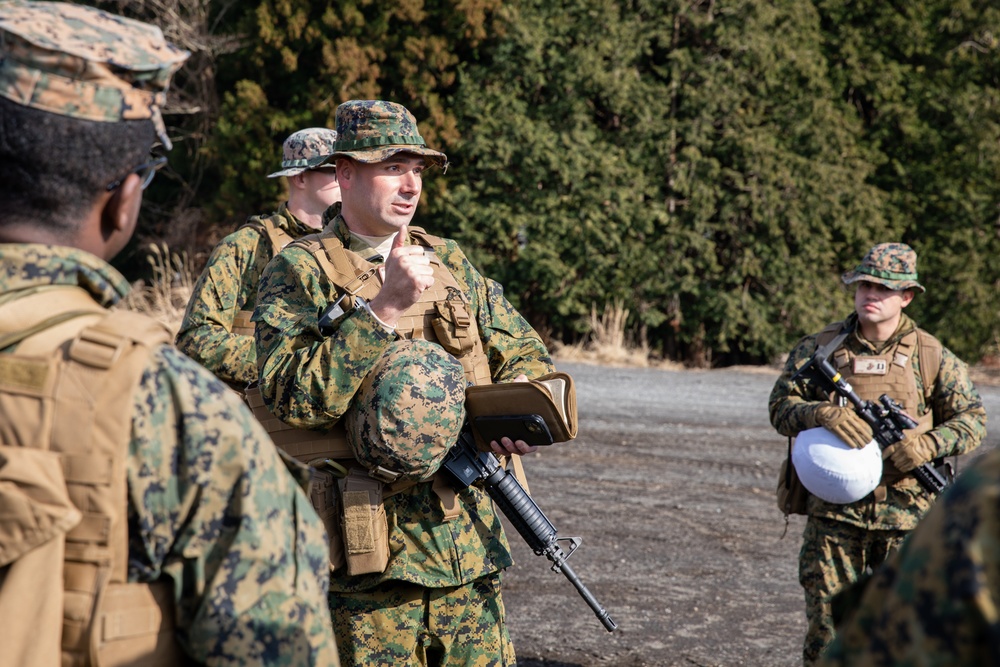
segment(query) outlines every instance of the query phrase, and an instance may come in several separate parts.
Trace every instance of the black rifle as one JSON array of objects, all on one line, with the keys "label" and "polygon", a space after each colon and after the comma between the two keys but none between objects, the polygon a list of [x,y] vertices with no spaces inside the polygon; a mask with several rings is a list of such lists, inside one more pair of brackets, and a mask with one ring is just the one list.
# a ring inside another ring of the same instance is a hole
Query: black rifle
[{"label": "black rifle", "polygon": [[[464,488],[478,481],[514,527],[537,555],[544,555],[553,563],[552,570],[563,574],[573,584],[604,626],[610,632],[616,629],[617,625],[577,576],[566,561],[582,541],[581,537],[558,538],[556,529],[526,492],[515,477],[503,468],[495,455],[491,453],[478,451],[468,422],[462,430],[457,444],[450,450],[441,467],[449,471],[460,488]],[[564,553],[558,542],[567,539],[570,543],[568,554]]]},{"label": "black rifle", "polygon": [[[817,380],[825,390],[835,392],[849,401],[858,415],[871,426],[875,440],[882,450],[906,437],[904,430],[916,427],[918,423],[902,410],[901,406],[886,394],[881,395],[878,402],[862,400],[854,391],[851,385],[844,379],[836,368],[818,350],[807,363],[800,368],[792,378],[793,383],[800,377],[809,377]],[[931,465],[925,463],[911,471],[923,488],[932,494],[940,493],[948,484],[947,479]]]}]

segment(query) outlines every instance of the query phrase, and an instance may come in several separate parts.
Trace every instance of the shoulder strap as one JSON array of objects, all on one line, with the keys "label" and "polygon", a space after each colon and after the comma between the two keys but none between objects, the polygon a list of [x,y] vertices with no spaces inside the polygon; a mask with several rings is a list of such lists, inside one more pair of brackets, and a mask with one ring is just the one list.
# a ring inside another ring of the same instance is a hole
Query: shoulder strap
[{"label": "shoulder strap", "polygon": [[418,243],[426,247],[440,246],[445,245],[445,240],[442,238],[428,233],[421,227],[412,226],[408,228],[410,236]]},{"label": "shoulder strap", "polygon": [[929,398],[932,392],[940,370],[943,346],[936,338],[927,332],[918,328],[917,335],[918,360],[925,399]]},{"label": "shoulder strap", "polygon": [[21,345],[24,340],[33,339],[31,345],[46,349],[54,348],[56,343],[71,338],[88,322],[93,322],[104,316],[107,311],[99,305],[87,291],[79,287],[67,285],[43,290],[29,290],[19,298],[6,300],[0,307],[0,350],[19,346],[18,351],[24,351]]},{"label": "shoulder strap", "polygon": [[248,227],[254,229],[263,235],[267,237],[272,247],[272,254],[276,254],[294,240],[287,232],[276,225],[270,217],[252,217],[245,222],[241,227]]},{"label": "shoulder strap", "polygon": [[846,321],[831,324],[824,328],[816,337],[817,351],[823,359],[828,359],[832,353],[838,349],[850,333],[851,329],[847,319]]},{"label": "shoulder strap", "polygon": [[313,255],[323,272],[339,290],[353,297],[359,295],[370,301],[378,294],[379,287],[376,281],[372,280],[377,267],[371,266],[362,267],[360,262],[352,262],[350,257],[342,242],[332,232],[305,236],[290,244],[301,248]]}]

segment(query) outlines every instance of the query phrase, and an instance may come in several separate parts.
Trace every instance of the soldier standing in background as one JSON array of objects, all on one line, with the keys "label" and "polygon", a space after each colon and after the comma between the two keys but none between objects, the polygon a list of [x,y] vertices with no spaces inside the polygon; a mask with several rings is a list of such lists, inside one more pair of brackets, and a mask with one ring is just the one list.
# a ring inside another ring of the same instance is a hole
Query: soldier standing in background
[{"label": "soldier standing in background", "polygon": [[978,447],[986,433],[986,413],[965,364],[902,312],[923,287],[917,282],[917,255],[907,244],[885,243],[874,246],[855,269],[842,275],[844,284],[856,284],[854,313],[847,320],[830,325],[819,334],[807,336],[795,346],[769,398],[770,421],[780,434],[792,437],[807,429],[824,426],[851,447],[862,448],[872,440],[872,429],[849,407],[841,406],[812,381],[792,382],[792,376],[817,350],[843,335],[842,341],[832,353],[831,362],[863,400],[876,400],[885,392],[918,421],[918,427],[907,432],[907,438],[883,450],[883,480],[871,494],[851,504],[836,505],[810,495],[799,565],[799,578],[805,592],[808,629],[803,649],[804,664],[812,666],[835,635],[830,602],[833,596],[882,563],[924,515],[934,500],[909,473],[916,467],[942,457],[964,454]]},{"label": "soldier standing in background", "polygon": [[867,580],[858,606],[837,627],[837,636],[818,662],[819,667],[892,667],[896,665],[937,665],[951,667],[976,667],[1000,664],[1000,547],[1000,450],[990,451],[965,469],[952,487],[948,488],[899,549]]},{"label": "soldier standing in background", "polygon": [[[552,372],[552,362],[538,335],[503,296],[502,286],[477,272],[454,240],[438,238],[409,225],[419,201],[426,168],[448,165],[445,154],[427,148],[408,109],[387,101],[352,101],[339,105],[336,116],[337,144],[334,154],[344,202],[328,211],[329,222],[321,235],[295,241],[269,263],[262,278],[255,315],[261,393],[268,408],[283,421],[300,428],[328,429],[343,418],[356,460],[335,462],[349,473],[340,486],[347,566],[331,551],[331,612],[343,664],[515,665],[500,591],[500,571],[512,564],[509,547],[489,496],[476,485],[455,492],[437,469],[461,428],[466,383],[511,382]],[[525,443],[504,438],[491,444],[495,453],[509,455],[535,451]],[[342,530],[328,525],[332,537]]]},{"label": "soldier standing in background", "polygon": [[2,2],[0,10],[0,502],[4,515],[0,533],[0,623],[4,634],[0,665],[55,665],[71,665],[166,664],[327,666],[339,663],[326,604],[328,573],[323,529],[301,486],[309,480],[304,467],[285,461],[237,397],[207,371],[169,345],[170,332],[149,317],[114,309],[130,286],[109,263],[135,232],[144,189],[167,158],[150,155],[158,136],[164,150],[171,148],[161,116],[170,78],[189,55],[165,42],[160,29],[89,7],[55,2]]},{"label": "soldier standing in background", "polygon": [[236,390],[241,391],[257,378],[256,353],[250,319],[256,302],[258,282],[268,260],[292,240],[317,231],[322,228],[322,213],[341,198],[334,165],[325,162],[333,150],[337,133],[325,128],[308,128],[293,133],[284,142],[281,170],[268,175],[268,178],[287,177],[289,191],[288,200],[269,216],[254,216],[218,244],[195,285],[176,339],[177,347],[203,365]]}]

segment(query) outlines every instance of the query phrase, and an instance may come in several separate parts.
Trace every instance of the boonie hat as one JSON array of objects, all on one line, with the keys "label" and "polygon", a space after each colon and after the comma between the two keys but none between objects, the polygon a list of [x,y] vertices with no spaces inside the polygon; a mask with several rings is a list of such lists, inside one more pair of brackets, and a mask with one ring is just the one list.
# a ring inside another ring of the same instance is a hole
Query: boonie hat
[{"label": "boonie hat", "polygon": [[427,148],[418,130],[415,118],[406,108],[399,104],[380,100],[352,100],[339,105],[336,112],[337,143],[331,160],[341,156],[348,157],[366,164],[381,162],[398,153],[409,153],[425,157],[444,169],[448,163],[447,157],[444,153]]},{"label": "boonie hat", "polygon": [[293,176],[323,164],[332,153],[337,139],[337,132],[326,128],[317,127],[299,130],[288,137],[283,144],[283,157],[281,165],[282,170],[267,175],[268,179],[283,176]]},{"label": "boonie hat", "polygon": [[875,489],[881,480],[883,463],[881,449],[873,439],[864,448],[858,449],[851,447],[823,426],[803,431],[795,439],[792,450],[792,462],[800,480],[809,492],[827,502],[838,504],[852,503],[862,499]]},{"label": "boonie hat", "polygon": [[465,419],[465,391],[467,383],[461,363],[437,344],[422,340],[399,340],[392,343],[362,382],[345,416],[348,443],[358,461],[373,471],[380,468],[392,478],[420,481],[427,479],[437,471],[445,456],[457,441]]},{"label": "boonie hat", "polygon": [[161,114],[170,80],[190,54],[166,42],[160,28],[90,7],[59,2],[16,1],[0,3],[0,95],[18,104],[69,117],[93,121],[151,120],[164,147],[171,148]]},{"label": "boonie hat", "polygon": [[917,262],[916,252],[908,245],[900,243],[883,243],[875,246],[866,254],[861,263],[852,271],[842,274],[842,281],[846,284],[862,281],[874,282],[896,290],[902,290],[910,288],[925,292],[925,288],[918,283]]}]

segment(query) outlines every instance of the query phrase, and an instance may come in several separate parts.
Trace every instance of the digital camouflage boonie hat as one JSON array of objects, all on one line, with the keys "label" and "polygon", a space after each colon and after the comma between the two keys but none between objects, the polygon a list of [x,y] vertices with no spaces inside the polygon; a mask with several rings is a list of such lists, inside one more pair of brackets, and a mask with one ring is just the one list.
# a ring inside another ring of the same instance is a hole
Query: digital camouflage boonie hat
[{"label": "digital camouflage boonie hat", "polygon": [[366,164],[381,162],[399,153],[408,153],[425,157],[444,169],[448,163],[446,154],[427,148],[418,130],[415,118],[405,107],[396,103],[378,100],[352,100],[339,105],[336,112],[337,143],[331,160],[341,156],[348,157]]},{"label": "digital camouflage boonie hat", "polygon": [[158,135],[167,151],[171,148],[161,114],[170,80],[190,54],[166,42],[160,28],[90,7],[58,2],[33,2],[16,0],[0,2],[0,95],[18,104],[78,119],[107,122],[150,119],[154,124]]},{"label": "digital camouflage boonie hat", "polygon": [[317,127],[300,130],[287,137],[283,145],[283,157],[280,171],[269,174],[268,179],[283,176],[290,177],[322,165],[333,152],[337,137],[337,133],[331,129]]},{"label": "digital camouflage boonie hat", "polygon": [[394,478],[418,481],[426,480],[437,471],[447,453],[457,441],[465,419],[465,390],[467,384],[461,363],[437,344],[418,339],[394,341],[362,382],[345,417],[348,443],[358,461],[382,478]]},{"label": "digital camouflage boonie hat", "polygon": [[867,253],[860,264],[852,271],[842,274],[842,281],[846,284],[862,281],[875,282],[894,290],[915,289],[923,293],[926,289],[917,282],[918,278],[916,253],[910,246],[900,243],[883,243],[875,246]]}]

